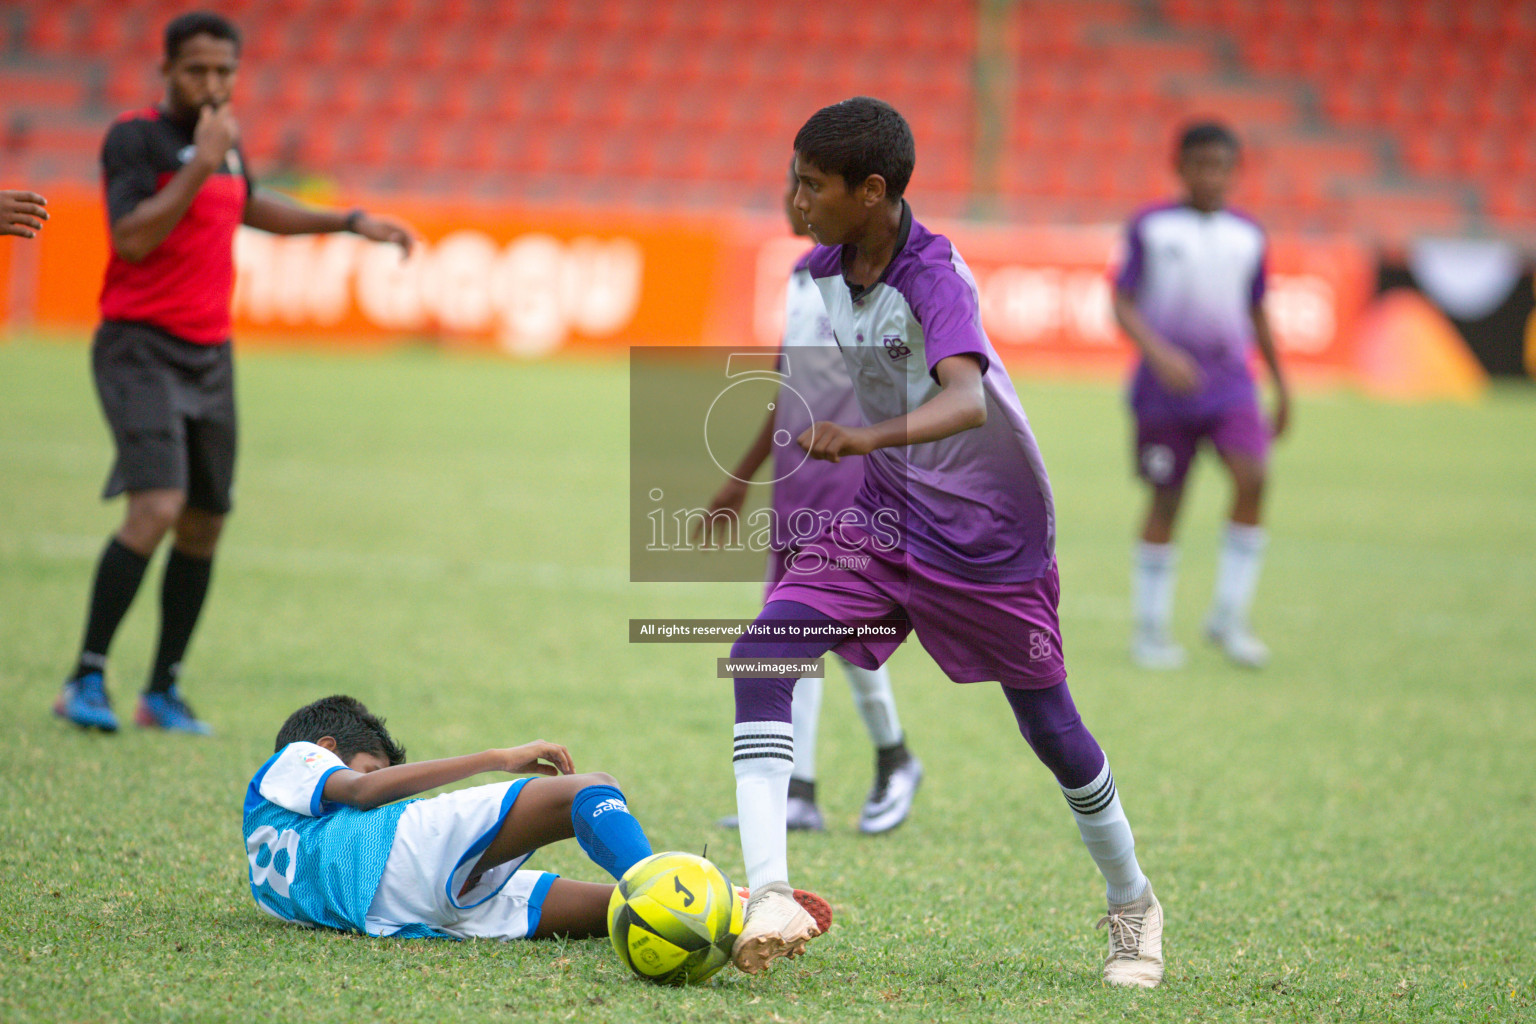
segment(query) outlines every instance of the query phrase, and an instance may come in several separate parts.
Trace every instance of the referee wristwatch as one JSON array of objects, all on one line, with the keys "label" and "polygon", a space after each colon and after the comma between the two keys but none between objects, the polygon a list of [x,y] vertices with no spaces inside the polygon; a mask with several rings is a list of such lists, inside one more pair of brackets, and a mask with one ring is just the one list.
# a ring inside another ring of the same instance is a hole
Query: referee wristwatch
[{"label": "referee wristwatch", "polygon": [[356,234],[359,221],[366,215],[362,208],[354,208],[348,212],[344,220],[344,228],[347,232]]}]

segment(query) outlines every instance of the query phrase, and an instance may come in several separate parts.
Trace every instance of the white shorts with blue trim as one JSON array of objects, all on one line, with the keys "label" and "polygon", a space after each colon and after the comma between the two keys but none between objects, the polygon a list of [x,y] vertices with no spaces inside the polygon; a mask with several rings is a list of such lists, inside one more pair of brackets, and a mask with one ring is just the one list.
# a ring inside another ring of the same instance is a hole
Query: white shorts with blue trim
[{"label": "white shorts with blue trim", "polygon": [[535,870],[518,870],[531,854],[497,866],[481,874],[469,891],[460,892],[482,854],[493,840],[528,778],[510,782],[474,787],[411,803],[401,816],[383,874],[366,918],[367,933],[386,937],[414,925],[425,925],[454,937],[508,940],[529,937],[537,928],[544,898],[557,875]]}]

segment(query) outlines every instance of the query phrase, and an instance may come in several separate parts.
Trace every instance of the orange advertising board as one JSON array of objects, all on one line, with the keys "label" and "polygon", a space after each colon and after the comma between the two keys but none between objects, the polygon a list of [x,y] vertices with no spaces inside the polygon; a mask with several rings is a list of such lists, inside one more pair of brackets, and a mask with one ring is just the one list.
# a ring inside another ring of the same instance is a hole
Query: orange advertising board
[{"label": "orange advertising board", "polygon": [[[1119,229],[1109,227],[985,226],[970,224],[933,224],[933,229],[950,237],[975,276],[987,334],[1005,360],[1025,366],[1102,371],[1123,369],[1133,351],[1113,320],[1111,275],[1120,262],[1123,243]],[[1345,239],[1301,239],[1284,236],[1270,240],[1266,306],[1284,362],[1311,373],[1332,376],[1346,375],[1355,367],[1354,325],[1371,291],[1372,261],[1364,247]],[[764,241],[758,250],[754,335],[759,344],[775,344],[782,325],[785,278],[796,257],[807,249],[807,241],[786,236]]]},{"label": "orange advertising board", "polygon": [[[477,347],[528,357],[632,345],[777,344],[784,286],[791,265],[808,244],[787,234],[779,217],[625,211],[532,209],[391,199],[371,205],[413,223],[423,240],[411,258],[351,235],[278,237],[242,228],[236,243],[238,274],[234,308],[237,335],[276,335],[304,343],[356,345],[426,337],[445,345]],[[1112,228],[934,224],[953,239],[976,277],[986,330],[1004,358],[1029,366],[1111,371],[1124,367],[1131,351],[1112,321],[1109,273],[1118,260],[1119,231]],[[1284,355],[1296,367],[1346,375],[1356,366],[1352,327],[1369,294],[1369,254],[1352,241],[1278,238],[1271,240],[1267,305]],[[30,309],[40,325],[88,329],[93,323],[108,243],[100,200],[93,193],[76,191],[49,197],[53,218],[39,240]]]}]

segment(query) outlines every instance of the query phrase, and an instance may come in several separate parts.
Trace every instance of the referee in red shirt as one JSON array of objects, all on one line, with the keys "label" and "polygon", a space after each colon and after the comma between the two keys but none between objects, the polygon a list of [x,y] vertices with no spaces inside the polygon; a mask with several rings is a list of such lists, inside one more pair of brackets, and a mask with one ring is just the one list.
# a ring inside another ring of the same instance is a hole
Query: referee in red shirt
[{"label": "referee in red shirt", "polygon": [[237,431],[230,336],[234,233],[241,224],[284,235],[348,231],[410,251],[413,237],[406,225],[358,211],[308,209],[256,189],[239,146],[239,130],[230,104],[242,41],[235,25],[217,14],[198,12],[177,17],[165,29],[165,99],[156,107],[125,114],[108,130],[102,160],[112,251],[100,300],[102,319],[91,348],[95,383],[118,453],[103,497],[127,493],[126,517],[98,560],[79,659],[53,708],[56,714],[82,727],[112,732],[119,726],[105,689],[104,672],[109,645],[139,587],[149,560],[167,533],[175,534],[162,579],[159,650],[134,719],[141,726],[198,734],[210,732],[181,699],[175,683],[208,589],[212,561],[231,498]]}]

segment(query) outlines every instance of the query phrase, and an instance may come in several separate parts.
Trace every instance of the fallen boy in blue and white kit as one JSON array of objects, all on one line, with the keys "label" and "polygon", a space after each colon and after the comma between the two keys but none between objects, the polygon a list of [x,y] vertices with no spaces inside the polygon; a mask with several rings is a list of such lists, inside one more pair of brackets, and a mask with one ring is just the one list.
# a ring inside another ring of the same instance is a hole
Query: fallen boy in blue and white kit
[{"label": "fallen boy in blue and white kit", "polygon": [[[572,881],[521,867],[538,847],[574,837],[590,858],[616,879],[653,850],[612,777],[603,773],[575,774],[567,748],[540,740],[516,747],[411,764],[378,718],[352,697],[332,696],[305,706],[291,715],[278,734],[275,754],[254,774],[245,798],[243,824],[252,895],[261,909],[287,922],[382,936],[516,939],[564,935],[581,938],[606,935],[611,885]],[[417,801],[406,798],[486,772],[527,773],[550,777],[497,782]]]}]

